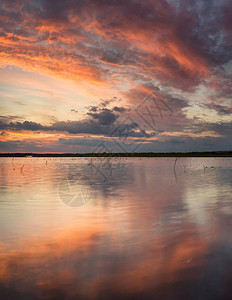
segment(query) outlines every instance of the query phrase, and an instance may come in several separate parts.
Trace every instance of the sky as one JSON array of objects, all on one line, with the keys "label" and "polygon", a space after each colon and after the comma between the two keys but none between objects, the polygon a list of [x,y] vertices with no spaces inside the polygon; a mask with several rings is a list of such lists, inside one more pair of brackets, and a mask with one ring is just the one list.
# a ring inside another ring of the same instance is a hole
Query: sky
[{"label": "sky", "polygon": [[70,152],[178,152],[232,150],[232,0],[226,0],[65,0],[1,0],[0,8],[0,152],[53,152],[57,153]]}]

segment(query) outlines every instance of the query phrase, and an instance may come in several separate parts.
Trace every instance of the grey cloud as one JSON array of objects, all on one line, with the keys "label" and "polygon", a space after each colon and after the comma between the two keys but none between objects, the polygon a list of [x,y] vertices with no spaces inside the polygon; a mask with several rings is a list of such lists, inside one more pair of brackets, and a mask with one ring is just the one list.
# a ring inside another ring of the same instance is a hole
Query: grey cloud
[{"label": "grey cloud", "polygon": [[112,102],[104,101],[104,105],[100,104],[100,106],[92,106],[88,107],[88,110],[84,119],[79,121],[64,121],[54,122],[50,125],[44,125],[32,121],[16,122],[10,122],[0,121],[0,129],[5,130],[9,129],[15,131],[28,130],[36,132],[45,131],[67,132],[73,134],[88,134],[97,135],[101,134],[106,136],[110,136],[115,130],[119,125],[120,129],[120,133],[116,131],[116,134],[121,136],[128,137],[143,137],[149,138],[158,133],[156,132],[151,132],[147,133],[143,128],[140,128],[138,124],[132,120],[130,120],[125,124],[118,121],[119,116],[128,110],[123,107],[118,107],[116,106],[110,109],[105,106]]},{"label": "grey cloud", "polygon": [[122,107],[118,107],[116,105],[113,109],[113,111],[120,112],[121,113],[126,111],[126,108]]},{"label": "grey cloud", "polygon": [[28,130],[35,131],[42,130],[46,130],[47,127],[35,122],[30,121],[18,122],[13,122],[7,123],[0,121],[0,129],[4,129],[21,130]]},{"label": "grey cloud", "polygon": [[227,106],[214,103],[209,103],[211,104],[206,104],[204,105],[210,109],[214,109],[213,110],[217,111],[218,115],[228,115],[232,114],[232,107],[229,107]]},{"label": "grey cloud", "polygon": [[231,139],[232,129],[232,122],[228,122],[212,123],[206,123],[201,122],[203,123],[198,123],[194,125],[193,126],[193,132],[198,133],[204,132],[207,131],[212,131],[221,135],[222,136],[227,137]]},{"label": "grey cloud", "polygon": [[99,121],[99,125],[111,125],[117,120],[118,116],[117,116],[108,109],[103,109],[99,112],[95,113],[89,112],[90,113],[86,113],[94,119]]}]

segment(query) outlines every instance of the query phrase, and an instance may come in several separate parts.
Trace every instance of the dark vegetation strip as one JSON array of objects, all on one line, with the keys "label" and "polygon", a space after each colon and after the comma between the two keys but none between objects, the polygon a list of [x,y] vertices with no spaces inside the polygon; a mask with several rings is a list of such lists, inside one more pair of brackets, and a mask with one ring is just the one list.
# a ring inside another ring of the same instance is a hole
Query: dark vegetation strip
[{"label": "dark vegetation strip", "polygon": [[58,153],[60,154],[54,153],[0,153],[0,157],[29,157],[27,156],[34,157],[232,157],[232,151],[218,151],[216,152],[188,152],[184,153],[180,152],[158,153],[151,152],[139,153]]}]

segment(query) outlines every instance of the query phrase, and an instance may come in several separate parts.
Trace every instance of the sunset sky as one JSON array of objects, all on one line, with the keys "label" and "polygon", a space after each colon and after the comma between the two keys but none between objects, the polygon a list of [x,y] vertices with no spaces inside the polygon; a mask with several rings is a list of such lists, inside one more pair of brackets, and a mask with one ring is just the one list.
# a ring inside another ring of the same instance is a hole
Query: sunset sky
[{"label": "sunset sky", "polygon": [[1,0],[0,8],[0,152],[98,152],[108,149],[115,152],[136,151],[140,152],[199,151],[232,150],[232,0],[66,0]]}]

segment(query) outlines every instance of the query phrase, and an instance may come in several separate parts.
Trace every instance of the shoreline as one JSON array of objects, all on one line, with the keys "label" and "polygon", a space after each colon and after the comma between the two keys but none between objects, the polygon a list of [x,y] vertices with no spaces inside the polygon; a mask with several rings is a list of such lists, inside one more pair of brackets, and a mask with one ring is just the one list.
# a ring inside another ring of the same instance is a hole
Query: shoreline
[{"label": "shoreline", "polygon": [[216,151],[214,152],[188,152],[184,153],[180,152],[156,153],[150,152],[152,153],[146,153],[148,152],[142,153],[0,153],[0,157],[93,157],[91,158],[98,157],[232,157],[232,151]]}]

